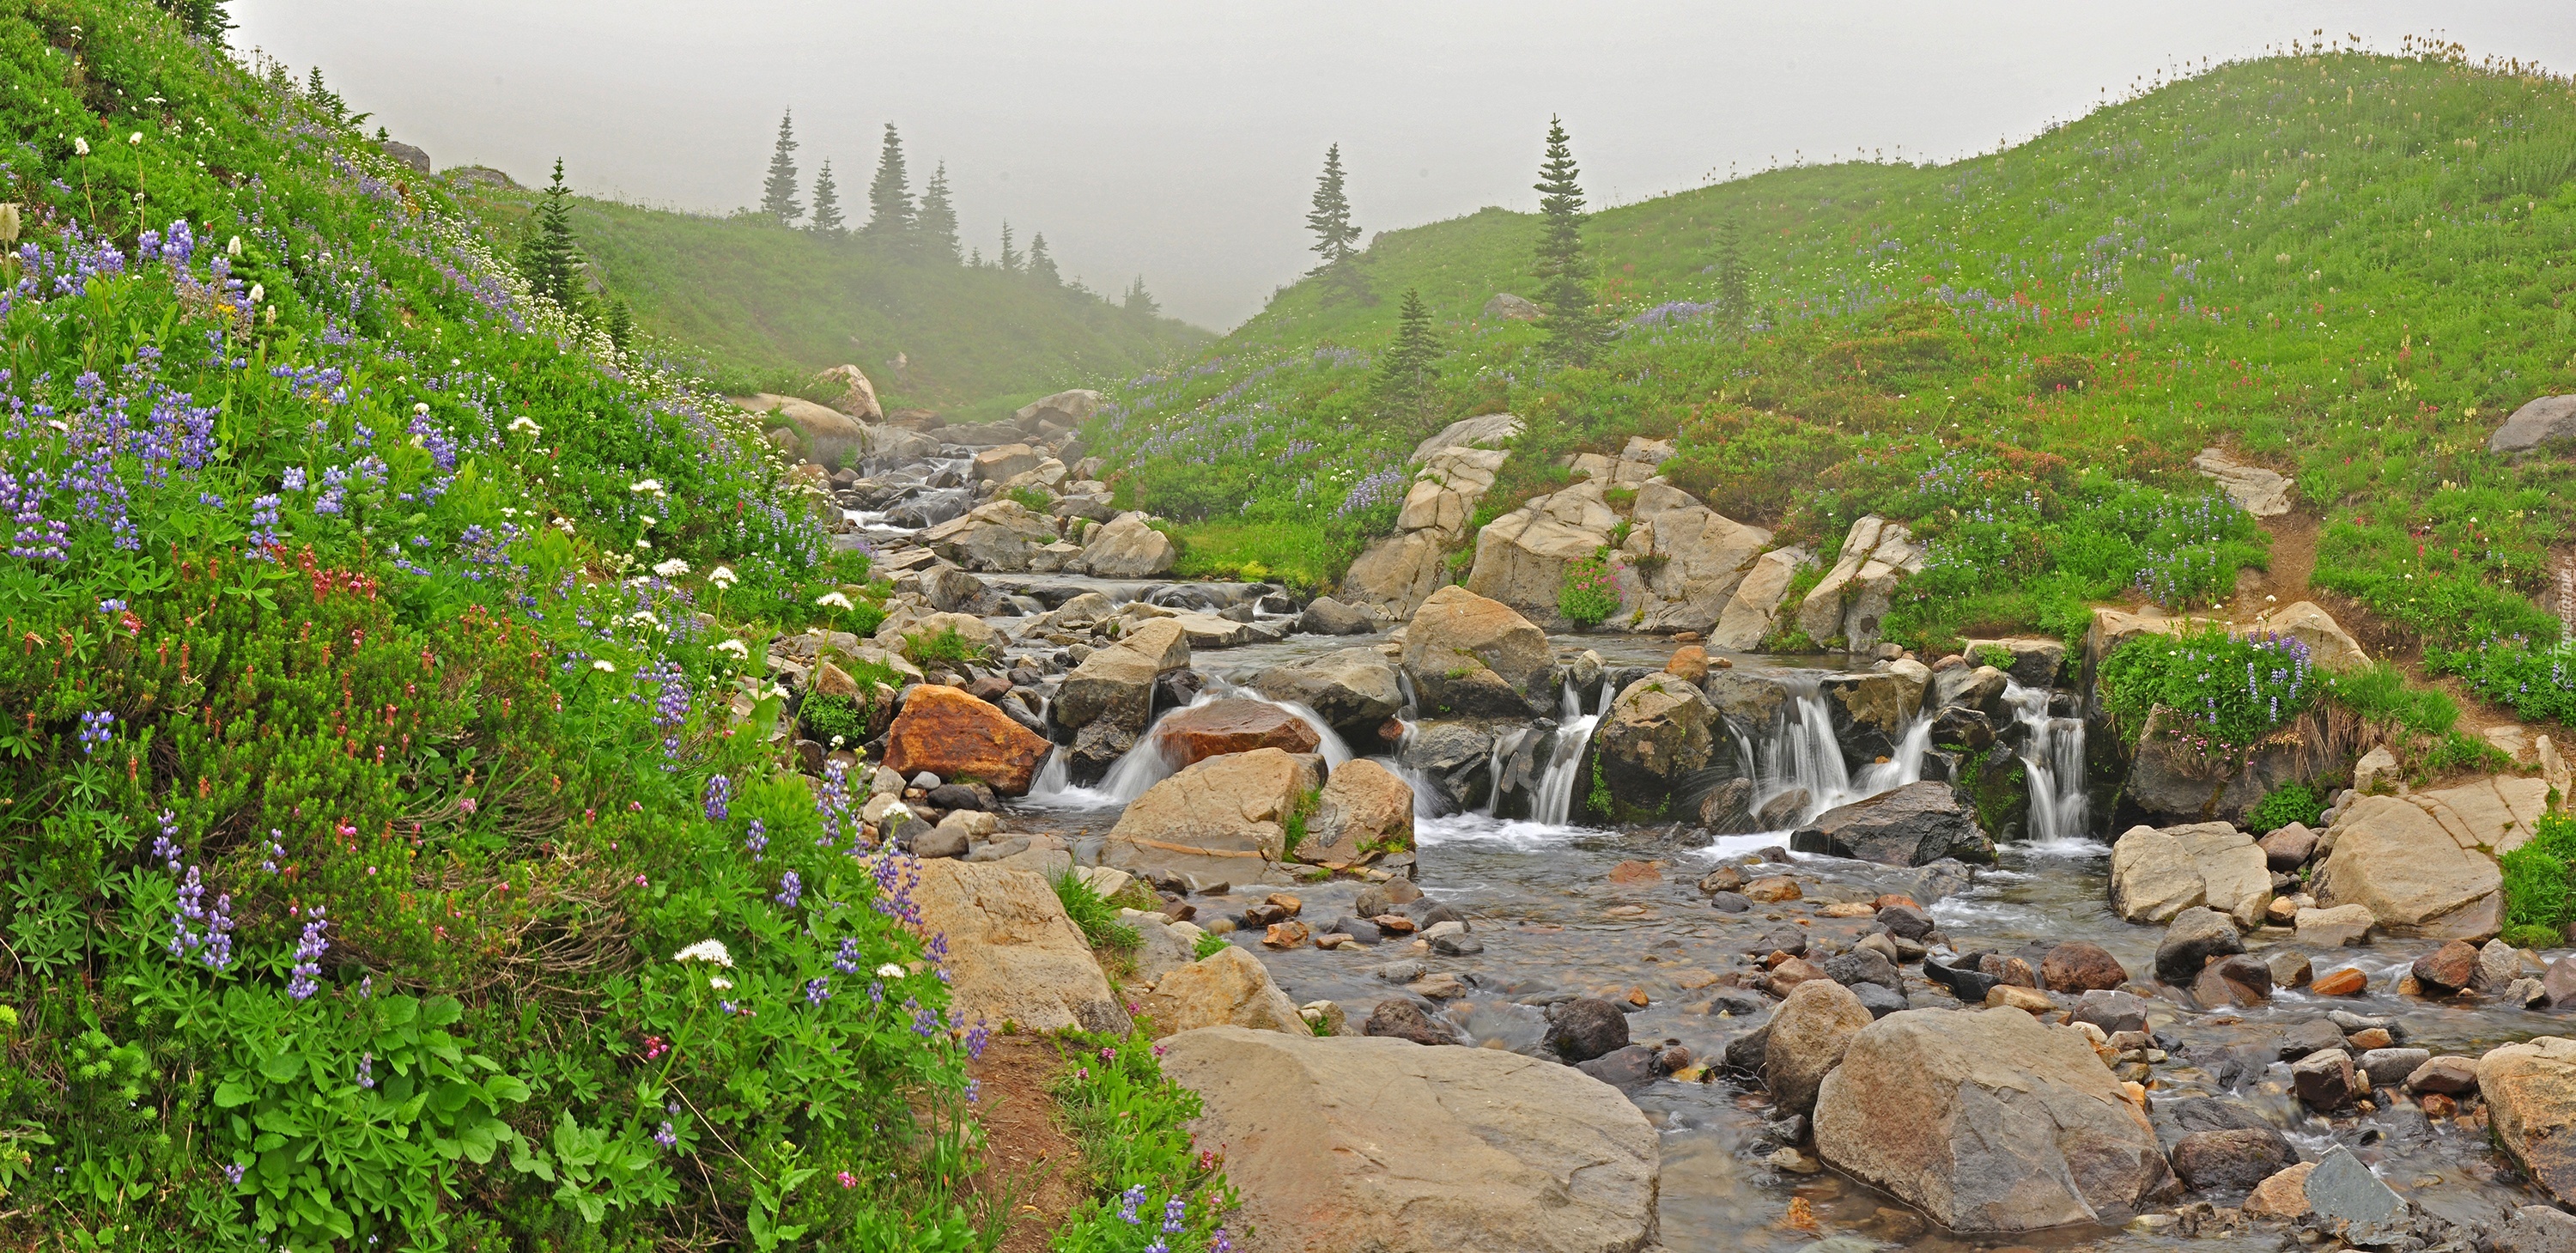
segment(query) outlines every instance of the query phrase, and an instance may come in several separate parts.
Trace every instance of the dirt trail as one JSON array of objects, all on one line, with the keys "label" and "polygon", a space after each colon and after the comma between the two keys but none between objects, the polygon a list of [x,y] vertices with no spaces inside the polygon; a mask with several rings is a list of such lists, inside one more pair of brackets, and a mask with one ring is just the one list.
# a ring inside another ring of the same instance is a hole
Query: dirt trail
[{"label": "dirt trail", "polygon": [[1061,1059],[1047,1043],[996,1037],[971,1071],[979,1083],[979,1114],[986,1136],[985,1165],[974,1181],[977,1192],[1011,1208],[1006,1235],[998,1247],[1001,1253],[1046,1253],[1050,1234],[1083,1196],[1080,1151],[1055,1120],[1055,1106],[1044,1086]]}]

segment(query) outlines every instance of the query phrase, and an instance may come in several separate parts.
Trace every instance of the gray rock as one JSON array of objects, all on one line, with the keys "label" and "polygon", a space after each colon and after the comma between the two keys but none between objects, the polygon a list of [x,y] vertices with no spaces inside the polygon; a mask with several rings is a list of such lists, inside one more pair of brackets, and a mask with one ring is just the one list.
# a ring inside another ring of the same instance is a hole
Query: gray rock
[{"label": "gray rock", "polygon": [[1484,944],[1472,935],[1455,934],[1441,936],[1430,941],[1431,951],[1442,956],[1465,956],[1484,952]]},{"label": "gray rock", "polygon": [[1298,619],[1298,629],[1306,633],[1332,635],[1356,635],[1373,633],[1377,628],[1376,620],[1364,610],[1329,597],[1318,597],[1307,606]]},{"label": "gray rock", "polygon": [[1866,982],[1849,985],[1849,989],[1861,1005],[1869,1011],[1873,1019],[1879,1018],[1911,1008],[1909,1000],[1902,991],[1873,983]]},{"label": "gray rock", "polygon": [[1921,941],[1937,928],[1937,924],[1928,911],[1912,906],[1892,905],[1879,909],[1876,921],[1891,935],[1904,939]]},{"label": "gray rock", "polygon": [[1390,1037],[1424,1045],[1446,1045],[1460,1043],[1455,1031],[1429,1015],[1414,1001],[1400,997],[1381,1001],[1363,1024],[1360,1035]]},{"label": "gray rock", "polygon": [[2339,1008],[2326,1011],[2325,1018],[2346,1035],[2374,1029],[2389,1031],[2393,1039],[2402,1042],[2408,1037],[2403,1024],[2394,1015],[2363,1015]]},{"label": "gray rock", "polygon": [[2304,1193],[2322,1228],[2356,1245],[2383,1245],[2405,1233],[2407,1214],[2407,1203],[2377,1178],[2348,1148],[2338,1144],[2321,1158],[2304,1183]]},{"label": "gray rock", "polygon": [[421,174],[429,174],[432,168],[431,160],[427,153],[419,147],[399,141],[388,140],[381,143],[380,147],[386,155]]},{"label": "gray rock", "polygon": [[1971,861],[1992,861],[1995,846],[1948,784],[1924,781],[1829,810],[1791,835],[1793,851],[1823,853],[1900,866],[1921,866],[1947,857]]},{"label": "gray rock", "polygon": [[968,851],[971,842],[968,829],[962,825],[943,825],[936,827],[923,827],[915,823],[905,823],[905,829],[919,828],[912,837],[910,847],[916,857],[927,859],[964,857]]},{"label": "gray rock", "polygon": [[2297,1160],[2296,1152],[2280,1133],[2268,1127],[2200,1131],[2184,1136],[2171,1150],[2170,1159],[2175,1172],[2193,1189],[2244,1191]]},{"label": "gray rock", "polygon": [[2576,394],[2534,398],[2516,410],[2489,438],[2489,451],[2499,453],[2527,452],[2554,441],[2576,440]]},{"label": "gray rock", "polygon": [[2322,1051],[2346,1048],[2345,1032],[2330,1021],[2311,1019],[2290,1025],[2285,1029],[2277,1045],[2277,1055],[2280,1060],[2293,1061]]},{"label": "gray rock", "polygon": [[1801,1114],[1813,1107],[1821,1081],[1838,1065],[1858,1032],[1872,1023],[1874,1017],[1852,992],[1832,981],[1811,979],[1793,988],[1772,1019],[1763,1070],[1764,1081],[1776,1109]]},{"label": "gray rock", "polygon": [[1749,898],[1735,892],[1718,892],[1711,895],[1711,905],[1719,911],[1733,914],[1749,912],[1752,904]]},{"label": "gray rock", "polygon": [[2192,1135],[2237,1130],[2273,1130],[2262,1114],[2244,1102],[2231,1098],[2207,1097],[2185,1097],[2180,1099],[2157,1101],[2151,1118],[2167,1146],[2177,1145]]},{"label": "gray rock", "polygon": [[934,773],[925,770],[914,775],[908,786],[927,790],[941,787],[943,781]]},{"label": "gray rock", "polygon": [[1864,984],[1876,985],[1901,993],[1903,982],[1901,974],[1887,957],[1871,948],[1856,947],[1850,951],[1828,958],[1822,966],[1829,978],[1845,986]]},{"label": "gray rock", "polygon": [[1345,739],[1361,745],[1380,742],[1379,728],[1404,705],[1396,668],[1375,648],[1350,648],[1320,656],[1303,658],[1270,668],[1258,676],[1251,686],[1270,699],[1308,705]]},{"label": "gray rock", "polygon": [[1722,1052],[1725,1068],[1739,1073],[1758,1076],[1763,1073],[1767,1061],[1769,1026],[1767,1022],[1761,1026],[1730,1038]]},{"label": "gray rock", "polygon": [[2576,1253],[2576,1216],[2548,1206],[2522,1206],[2493,1232],[2494,1253]]},{"label": "gray rock", "polygon": [[1384,982],[1401,985],[1418,981],[1427,974],[1427,966],[1423,961],[1407,959],[1384,964],[1372,972],[1374,976]]},{"label": "gray rock", "polygon": [[2243,953],[2243,940],[2229,916],[2203,906],[2196,906],[2177,913],[2156,952],[2155,969],[2157,977],[2166,983],[2188,985],[2196,980],[2209,957]]},{"label": "gray rock", "polygon": [[1626,1017],[1617,1006],[1601,998],[1583,997],[1555,1006],[1548,1016],[1547,1043],[1570,1062],[1589,1061],[1630,1043]]},{"label": "gray rock", "polygon": [[2411,1074],[2431,1060],[2431,1051],[2423,1048],[2390,1047],[2369,1050],[2361,1054],[2356,1064],[2358,1069],[2367,1074],[2372,1087],[2392,1087],[2403,1083]]},{"label": "gray rock", "polygon": [[2072,1013],[2073,1020],[2092,1024],[2107,1034],[2146,1030],[2149,1004],[2145,999],[2130,993],[2113,990],[2092,990],[2084,992],[2078,999]]}]

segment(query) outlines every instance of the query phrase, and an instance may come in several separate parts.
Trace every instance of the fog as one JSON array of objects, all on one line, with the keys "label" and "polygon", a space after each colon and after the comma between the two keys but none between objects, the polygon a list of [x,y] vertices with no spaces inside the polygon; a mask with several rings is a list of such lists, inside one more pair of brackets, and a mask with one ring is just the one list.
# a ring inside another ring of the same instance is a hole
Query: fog
[{"label": "fog", "polygon": [[1235,325],[1309,265],[1302,215],[1327,143],[1343,146],[1356,222],[1371,232],[1453,217],[1493,203],[1528,210],[1541,136],[1551,114],[1563,115],[1595,204],[1628,202],[1782,164],[1853,157],[1941,161],[1992,149],[2184,65],[2248,56],[2318,30],[2388,51],[2406,34],[2438,33],[2487,54],[2576,69],[2576,5],[2548,2],[2301,3],[2197,0],[2153,5],[1754,3],[1178,3],[686,3],[669,0],[235,0],[235,43],[323,73],[351,105],[445,166],[488,163],[534,183],[559,155],[582,192],[712,213],[757,202],[780,112],[793,108],[806,184],[826,158],[859,218],[885,123],[901,131],[916,190],[945,161],[967,244],[993,254],[1005,219],[1023,242],[1042,231],[1065,273],[1114,293],[1140,273],[1169,313],[1215,329]]}]

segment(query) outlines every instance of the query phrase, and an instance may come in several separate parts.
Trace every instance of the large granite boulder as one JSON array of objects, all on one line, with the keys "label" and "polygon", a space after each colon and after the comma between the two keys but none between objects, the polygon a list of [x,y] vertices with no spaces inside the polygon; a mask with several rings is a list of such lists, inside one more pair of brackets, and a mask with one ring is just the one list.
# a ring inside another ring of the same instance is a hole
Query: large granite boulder
[{"label": "large granite boulder", "polygon": [[2372,663],[2366,649],[2325,610],[2311,601],[2301,601],[2265,612],[2255,620],[2259,631],[2298,639],[2308,647],[2312,663],[2322,669],[2339,672],[2367,669]]},{"label": "large granite boulder", "polygon": [[2310,764],[2323,755],[2323,746],[2301,742],[2296,736],[2278,737],[2256,748],[2250,761],[2230,771],[2213,764],[2197,745],[2198,729],[2171,710],[2159,705],[2152,709],[2135,746],[2121,799],[2150,815],[2187,822],[2242,818],[2267,795],[2284,785],[2307,778]]},{"label": "large granite boulder", "polygon": [[1271,699],[1307,705],[1352,744],[1365,747],[1380,741],[1379,729],[1403,707],[1403,694],[1397,671],[1379,648],[1354,647],[1319,656],[1306,657],[1272,667],[1259,675],[1252,683],[1253,688]]},{"label": "large granite boulder", "polygon": [[1354,560],[1342,579],[1342,598],[1391,618],[1408,617],[1447,580],[1448,555],[1463,542],[1481,496],[1493,484],[1509,453],[1498,446],[1519,433],[1519,421],[1506,413],[1462,420],[1424,441],[1409,460],[1421,467],[1410,486],[1398,518],[1396,533],[1375,541]]},{"label": "large granite boulder", "polygon": [[1125,1034],[1130,1024],[1081,933],[1066,914],[1051,885],[1033,871],[946,858],[921,861],[921,880],[913,892],[926,931],[946,937],[952,1005],[962,1021],[1015,1022],[1021,1030],[1042,1033],[1068,1028]]},{"label": "large granite boulder", "polygon": [[1843,1059],[1854,1037],[1874,1020],[1871,1012],[1851,989],[1831,978],[1810,978],[1793,987],[1770,1021],[1763,1065],[1764,1082],[1774,1106],[1784,1113],[1806,1114],[1813,1108],[1821,1083]]},{"label": "large granite boulder", "polygon": [[2557,441],[2576,440],[2576,394],[2537,397],[2516,409],[2490,437],[2489,450],[2496,453],[2525,453]]},{"label": "large granite boulder", "polygon": [[1790,836],[1794,851],[1823,853],[1899,866],[1921,866],[1945,858],[1988,863],[1996,856],[1993,842],[1948,784],[1924,780],[1826,811]]},{"label": "large granite boulder", "polygon": [[2193,458],[2193,468],[2210,479],[2241,508],[2256,517],[2274,517],[2288,513],[2292,507],[2291,492],[2294,481],[2272,470],[2238,462],[2221,449],[2207,448]]},{"label": "large granite boulder", "polygon": [[[1475,563],[1464,585],[1468,590],[1500,602],[1548,628],[1560,630],[1573,626],[1559,611],[1558,602],[1570,566],[1593,559],[1605,550],[1620,519],[1605,501],[1601,483],[1587,481],[1551,494],[1535,497],[1521,507],[1490,522],[1477,532]],[[1632,571],[1620,568],[1624,610],[1636,597],[1624,584],[1639,582]]]},{"label": "large granite boulder", "polygon": [[1623,810],[1644,813],[1657,812],[1681,783],[1710,764],[1718,713],[1698,686],[1671,674],[1654,674],[1634,681],[1619,693],[1600,722],[1592,743],[1604,783]]},{"label": "large granite boulder", "polygon": [[1637,487],[1625,547],[1645,574],[1646,590],[1638,629],[1710,632],[1722,618],[1736,591],[1753,569],[1772,536],[1768,530],[1735,522],[1695,501],[1688,493],[1662,482],[1648,481]]},{"label": "large granite boulder", "polygon": [[1922,571],[1927,551],[1913,541],[1909,528],[1871,514],[1855,522],[1847,534],[1837,563],[1800,604],[1796,627],[1818,643],[1842,638],[1853,651],[1869,648],[1879,642],[1881,620],[1892,610],[1894,589],[1904,576]]},{"label": "large granite boulder", "polygon": [[2260,925],[2273,898],[2267,856],[2253,838],[2227,823],[2204,823],[2160,829],[2138,826],[2123,835],[2113,848],[2110,891],[2113,907],[2126,921],[2148,923],[2165,923],[2186,908],[2203,905],[2229,916],[2239,928],[2250,930]]},{"label": "large granite boulder", "polygon": [[858,419],[829,407],[794,396],[762,393],[730,399],[736,406],[752,412],[770,415],[775,427],[788,430],[798,453],[808,460],[834,470],[854,465],[862,453],[866,429]]},{"label": "large granite boulder", "polygon": [[1411,676],[1423,714],[1520,717],[1556,708],[1556,694],[1546,688],[1555,663],[1546,635],[1511,607],[1455,585],[1440,588],[1425,600],[1407,627],[1401,662]]},{"label": "large granite boulder", "polygon": [[2319,843],[2332,845],[2309,884],[2321,907],[2355,904],[2367,905],[2381,930],[2396,935],[2479,941],[2496,935],[2502,924],[2501,876],[2493,859],[2474,842],[2478,835],[2457,811],[2421,795],[2410,797],[2362,796],[2340,813]]},{"label": "large granite boulder", "polygon": [[1036,400],[1014,412],[1014,420],[1025,429],[1034,430],[1045,423],[1070,428],[1088,420],[1096,414],[1102,402],[1101,392],[1089,389],[1070,389]]},{"label": "large granite boulder", "polygon": [[857,366],[845,363],[820,371],[816,377],[819,382],[839,385],[843,391],[841,397],[832,403],[832,407],[865,423],[878,423],[884,421],[885,415],[873,384]]},{"label": "large granite boulder", "polygon": [[1011,443],[983,449],[977,452],[971,462],[972,477],[980,481],[1005,482],[1035,469],[1046,459],[1042,453],[1025,443]]},{"label": "large granite boulder", "polygon": [[1162,1071],[1199,1095],[1204,1113],[1190,1128],[1197,1144],[1224,1147],[1226,1174],[1243,1195],[1244,1253],[1310,1253],[1362,1249],[1385,1253],[1520,1249],[1567,1253],[1631,1253],[1654,1243],[1660,1158],[1656,1131],[1620,1091],[1570,1066],[1499,1050],[1433,1047],[1385,1036],[1311,1036],[1219,1026],[1180,1033],[1163,1040]]},{"label": "large granite boulder", "polygon": [[1306,836],[1293,853],[1300,860],[1317,864],[1345,866],[1358,865],[1413,848],[1415,798],[1411,786],[1373,760],[1358,758],[1332,771],[1320,792],[1314,813],[1308,819]]},{"label": "large granite boulder", "polygon": [[1920,710],[1925,685],[1892,671],[1837,675],[1822,680],[1819,685],[1832,730],[1847,759],[1869,760],[1892,755],[1907,727]]},{"label": "large granite boulder", "polygon": [[1150,723],[1155,686],[1162,677],[1189,669],[1191,651],[1182,625],[1163,618],[1133,623],[1116,644],[1094,651],[1068,674],[1048,710],[1056,726],[1075,733],[1070,772],[1078,783],[1094,781],[1120,756],[1132,748]]},{"label": "large granite boulder", "polygon": [[1398,762],[1426,781],[1446,812],[1482,808],[1494,786],[1492,760],[1496,737],[1491,730],[1472,723],[1451,721],[1418,723],[1395,751]]},{"label": "large granite boulder", "polygon": [[942,557],[969,570],[989,572],[1016,572],[1029,570],[1034,554],[1059,540],[1056,519],[1033,511],[1013,499],[1001,498],[980,505],[961,516],[919,533],[919,542]]},{"label": "large granite boulder", "polygon": [[1998,1008],[1979,1011],[1918,1010],[1893,1013],[1860,1030],[1821,1088],[1813,1122],[1817,1151],[1833,1167],[1921,1209],[1938,1224],[1962,1233],[2019,1232],[2078,1223],[2116,1224],[2176,1186],[2152,1124],[2079,1031],[2043,1025],[2022,1009]]},{"label": "large granite boulder", "polygon": [[1714,651],[1749,651],[1757,648],[1778,626],[1783,599],[1798,574],[1815,563],[1814,553],[1802,547],[1793,546],[1768,552],[1756,559],[1730,595],[1716,624],[1708,631],[1708,647]]},{"label": "large granite boulder", "polygon": [[2479,1094],[2487,1102],[2494,1141],[2554,1200],[2562,1204],[2576,1203],[2576,1039],[2543,1035],[2523,1043],[2505,1045],[2489,1051],[2476,1063]]},{"label": "large granite boulder", "polygon": [[1160,781],[1127,807],[1109,834],[1101,862],[1125,869],[1159,869],[1217,880],[1252,881],[1285,856],[1286,825],[1306,796],[1322,786],[1320,758],[1262,748],[1200,761]]},{"label": "large granite boulder", "polygon": [[1051,743],[1016,722],[1000,708],[956,688],[936,685],[913,686],[886,736],[885,765],[907,777],[927,770],[946,782],[979,781],[1005,796],[1026,795],[1037,769],[1052,749]]},{"label": "large granite boulder", "polygon": [[1132,579],[1151,578],[1170,572],[1179,554],[1170,538],[1154,528],[1143,513],[1131,511],[1084,532],[1079,563],[1082,570],[1096,577]]},{"label": "large granite boulder", "polygon": [[1205,1027],[1230,1026],[1262,1031],[1308,1033],[1295,1004],[1278,988],[1263,963],[1244,948],[1230,944],[1210,956],[1184,964],[1164,974],[1154,987],[1156,1018],[1175,1032]]},{"label": "large granite boulder", "polygon": [[1169,763],[1176,769],[1216,756],[1272,746],[1293,753],[1312,753],[1321,742],[1313,726],[1278,704],[1246,698],[1219,699],[1172,713],[1154,726],[1154,736]]}]

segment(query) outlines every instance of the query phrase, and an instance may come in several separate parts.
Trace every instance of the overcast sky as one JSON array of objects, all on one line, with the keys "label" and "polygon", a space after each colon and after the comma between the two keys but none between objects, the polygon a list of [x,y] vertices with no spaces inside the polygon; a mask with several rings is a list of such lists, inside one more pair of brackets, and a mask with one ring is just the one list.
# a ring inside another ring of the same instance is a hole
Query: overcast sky
[{"label": "overcast sky", "polygon": [[1141,273],[1169,312],[1216,329],[1237,324],[1309,264],[1302,218],[1327,143],[1342,144],[1356,221],[1369,232],[1458,216],[1493,203],[1527,210],[1545,122],[1562,113],[1595,203],[1631,201],[1782,163],[1874,153],[1944,161],[2024,137],[2164,69],[2250,55],[2321,28],[2389,50],[2406,34],[2436,32],[2489,53],[2576,70],[2576,5],[2565,0],[2167,1],[2156,3],[1741,3],[1736,0],[1210,3],[1161,0],[1108,3],[838,0],[234,0],[235,44],[322,69],[335,90],[439,165],[489,164],[536,183],[559,154],[581,191],[715,213],[756,202],[781,110],[793,108],[807,180],[826,157],[860,214],[884,124],[900,128],[918,189],[935,162],[946,162],[968,243],[992,254],[1005,218],[1024,241],[1042,231],[1066,273],[1113,292]]}]

